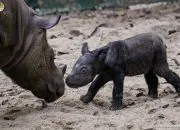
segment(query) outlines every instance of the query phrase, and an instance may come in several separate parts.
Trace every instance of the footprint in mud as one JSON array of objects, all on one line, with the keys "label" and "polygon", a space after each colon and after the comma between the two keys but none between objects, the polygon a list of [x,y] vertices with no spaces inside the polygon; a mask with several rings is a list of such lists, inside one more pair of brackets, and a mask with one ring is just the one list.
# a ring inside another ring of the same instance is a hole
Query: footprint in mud
[{"label": "footprint in mud", "polygon": [[12,121],[16,119],[18,117],[16,117],[21,111],[21,110],[17,108],[18,109],[13,109],[8,111],[3,118],[5,120],[11,120]]},{"label": "footprint in mud", "polygon": [[70,33],[70,35],[74,36],[72,37],[77,37],[81,35],[82,33],[78,30],[71,30]]},{"label": "footprint in mud", "polygon": [[9,96],[16,96],[23,92],[24,91],[17,90],[17,89],[13,91],[8,93]]},{"label": "footprint in mud", "polygon": [[128,92],[125,92],[123,93],[124,97],[129,97],[134,96],[132,94]]},{"label": "footprint in mud", "polygon": [[94,111],[92,115],[95,116],[99,115],[99,113],[100,112],[96,111],[95,112]]},{"label": "footprint in mud", "polygon": [[75,121],[71,121],[69,122],[65,122],[67,123],[63,124],[63,130],[73,130],[74,128],[74,126],[76,122]]},{"label": "footprint in mud", "polygon": [[5,99],[7,100],[3,100],[1,104],[2,105],[6,105],[9,101],[9,99]]},{"label": "footprint in mud", "polygon": [[52,35],[48,38],[51,39],[56,39],[58,37],[56,35]]},{"label": "footprint in mud", "polygon": [[95,129],[96,128],[98,128],[102,125],[98,124],[94,124]]},{"label": "footprint in mud", "polygon": [[169,122],[173,125],[176,125],[177,123],[178,122],[173,120]]},{"label": "footprint in mud", "polygon": [[159,99],[160,98],[164,97],[170,94],[175,94],[175,90],[174,92],[171,87],[167,86],[159,95]]},{"label": "footprint in mud", "polygon": [[112,123],[108,122],[107,122],[105,123],[104,124],[104,125],[110,128],[115,128],[117,126]]},{"label": "footprint in mud", "polygon": [[145,96],[145,89],[143,89],[143,92],[140,88],[138,92],[134,97],[133,95],[128,97],[123,100],[125,101],[123,101],[126,106],[128,107],[136,105],[140,105],[143,104],[148,101],[153,101],[151,100],[150,99],[146,94]]},{"label": "footprint in mud", "polygon": [[157,117],[157,120],[162,119],[166,118],[165,117],[165,115],[163,114],[159,114],[155,117]]},{"label": "footprint in mud", "polygon": [[131,106],[136,105],[136,101],[138,101],[133,99],[133,98],[128,98],[124,100],[124,104],[127,106]]},{"label": "footprint in mud", "polygon": [[16,118],[12,116],[4,116],[3,120],[4,119],[5,120],[9,120],[14,121]]},{"label": "footprint in mud", "polygon": [[63,104],[65,106],[72,108],[80,109],[84,109],[85,108],[84,103],[83,105],[81,101],[69,100],[68,101],[64,101],[60,103]]},{"label": "footprint in mud", "polygon": [[32,95],[20,95],[19,98],[25,99],[29,99],[32,98]]},{"label": "footprint in mud", "polygon": [[152,109],[151,108],[148,112],[148,114],[153,114],[157,112],[159,110],[155,108]]},{"label": "footprint in mud", "polygon": [[163,35],[165,39],[169,39],[169,37],[170,35],[180,31],[180,26],[175,24],[176,25],[172,25],[171,24],[167,25],[159,25],[152,27],[151,31],[152,29],[152,32],[155,32]]},{"label": "footprint in mud", "polygon": [[93,102],[94,105],[99,108],[104,109],[109,109],[110,104],[109,103],[102,100],[97,99],[96,98]]},{"label": "footprint in mud", "polygon": [[136,97],[146,96],[145,93],[146,93],[146,89],[142,88],[138,88],[137,91],[138,91],[136,95]]},{"label": "footprint in mud", "polygon": [[163,114],[161,113],[157,113],[153,115],[150,119],[151,120],[158,121],[158,122],[165,119],[167,117]]},{"label": "footprint in mud", "polygon": [[107,129],[112,129],[116,130],[116,125],[112,123],[108,122],[104,122],[106,123],[98,124],[94,124],[94,127],[97,129],[102,129],[99,127],[103,126]]},{"label": "footprint in mud", "polygon": [[5,95],[5,93],[4,95],[2,91],[0,94],[0,97],[4,97]]},{"label": "footprint in mud", "polygon": [[14,109],[10,110],[10,111],[6,113],[6,115],[10,115],[15,114],[21,112],[21,110],[19,109]]},{"label": "footprint in mud", "polygon": [[168,103],[164,105],[161,107],[164,109],[169,107],[169,104]]},{"label": "footprint in mud", "polygon": [[8,89],[1,93],[4,95],[6,95],[6,94],[10,96],[16,96],[25,91],[26,90],[23,90],[16,87],[18,86],[12,86],[13,89]]},{"label": "footprint in mud", "polygon": [[64,113],[70,113],[72,111],[66,108],[62,107],[61,109],[60,107],[60,111]]},{"label": "footprint in mud", "polygon": [[128,130],[133,129],[134,126],[131,124],[127,125],[126,126],[126,127]]},{"label": "footprint in mud", "polygon": [[[145,93],[145,89],[140,89],[142,88],[136,90],[138,90],[138,93],[142,93],[141,92],[143,93],[141,96],[134,96],[131,94],[127,92],[124,93],[124,97],[125,97],[123,101],[124,104],[127,109],[129,106],[133,106],[139,104],[145,103],[146,101],[151,100],[146,96],[148,95],[143,94]],[[110,105],[108,101],[104,101],[99,99],[95,99],[93,102],[93,104],[97,107],[101,109],[107,109]]]},{"label": "footprint in mud", "polygon": [[58,122],[51,122],[61,126],[63,129],[64,130],[71,130],[75,129],[74,126],[78,124],[77,123],[76,121],[69,121],[65,122],[67,121],[61,121],[61,120]]}]

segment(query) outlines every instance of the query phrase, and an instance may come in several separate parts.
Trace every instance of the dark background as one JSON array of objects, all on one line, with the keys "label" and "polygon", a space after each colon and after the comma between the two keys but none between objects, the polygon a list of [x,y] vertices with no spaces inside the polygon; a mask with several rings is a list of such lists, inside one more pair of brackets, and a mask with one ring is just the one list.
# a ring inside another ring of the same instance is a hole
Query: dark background
[{"label": "dark background", "polygon": [[180,1],[180,0],[25,0],[27,3],[29,5],[34,9],[38,10],[36,11],[42,14],[50,14],[56,12],[68,12],[76,10],[84,10],[91,9],[91,10],[95,9],[112,8],[119,7],[124,8],[128,8],[129,5],[140,4],[145,4],[159,2],[175,2]]}]

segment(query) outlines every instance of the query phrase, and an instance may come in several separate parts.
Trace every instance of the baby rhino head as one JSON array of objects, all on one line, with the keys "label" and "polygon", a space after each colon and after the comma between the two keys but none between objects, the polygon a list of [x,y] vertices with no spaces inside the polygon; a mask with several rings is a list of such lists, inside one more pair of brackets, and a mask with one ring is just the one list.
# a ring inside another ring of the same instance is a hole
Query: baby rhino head
[{"label": "baby rhino head", "polygon": [[67,77],[66,79],[66,83],[68,86],[72,88],[76,88],[81,87],[88,84],[88,83],[92,82],[94,78],[96,75],[97,68],[97,64],[98,62],[96,58],[96,54],[94,52],[90,52],[88,49],[88,44],[86,43],[84,43],[82,49],[82,56],[79,57],[79,58],[73,67],[72,71],[71,72]]}]

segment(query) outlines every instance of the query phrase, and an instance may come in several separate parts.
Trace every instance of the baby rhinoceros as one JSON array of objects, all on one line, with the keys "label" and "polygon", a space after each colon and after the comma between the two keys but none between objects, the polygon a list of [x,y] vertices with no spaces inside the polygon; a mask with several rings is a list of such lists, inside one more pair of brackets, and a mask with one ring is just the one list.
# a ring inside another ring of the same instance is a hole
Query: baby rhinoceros
[{"label": "baby rhinoceros", "polygon": [[[125,76],[133,76],[137,75],[144,74],[145,79],[149,89],[148,95],[152,98],[157,98],[158,94],[157,90],[158,84],[158,79],[157,75],[166,79],[168,83],[172,84],[180,96],[180,79],[178,75],[170,70],[167,61],[166,51],[166,47],[163,43],[162,39],[158,36],[150,33],[145,33],[123,40],[112,42],[105,46],[100,48],[89,52],[87,43],[84,43],[82,49],[82,55],[77,61],[73,68],[71,73],[66,79],[66,83],[69,87],[73,88],[77,88],[83,86],[93,81],[92,83],[88,90],[87,94],[81,97],[81,102],[88,103],[92,101],[98,91],[103,85],[109,81],[113,80],[114,86],[112,96],[113,97],[111,109],[112,110],[122,109],[123,107],[122,98],[123,100],[123,88],[124,80]],[[98,75],[94,82],[93,80],[97,74]]]}]

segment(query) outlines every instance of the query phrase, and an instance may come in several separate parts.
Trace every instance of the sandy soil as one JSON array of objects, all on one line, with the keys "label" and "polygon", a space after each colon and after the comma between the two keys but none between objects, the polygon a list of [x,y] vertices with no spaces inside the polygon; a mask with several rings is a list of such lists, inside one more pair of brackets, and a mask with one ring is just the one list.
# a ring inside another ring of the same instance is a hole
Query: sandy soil
[{"label": "sandy soil", "polygon": [[[46,104],[32,95],[31,93],[15,85],[2,73],[0,73],[0,130],[46,130],[50,129],[69,130],[73,129],[82,130],[96,129],[99,130],[156,130],[180,130],[180,98],[177,98],[174,88],[163,79],[160,78],[159,91],[159,99],[151,101],[148,100],[147,96],[147,86],[142,75],[133,77],[127,77],[125,81],[124,102],[127,106],[125,109],[117,111],[110,111],[109,109],[113,84],[110,82],[102,89],[98,93],[93,102],[88,105],[83,104],[79,99],[80,96],[86,93],[89,85],[79,89],[71,89],[66,86],[66,90],[65,95],[55,102],[50,104]],[[88,42],[91,50],[104,45],[111,41],[123,39],[142,33],[149,32],[153,32],[161,36],[164,40],[167,46],[168,60],[171,69],[180,75],[180,14],[179,16],[180,10],[178,4],[166,6],[166,5],[150,8],[152,9],[130,10],[110,10],[91,12],[75,13],[64,16],[60,24],[48,32],[48,37],[49,41],[56,53],[56,63],[66,63],[68,67],[66,76],[70,72],[72,67],[76,60],[80,55],[82,43],[86,41]],[[95,27],[105,22],[107,26],[99,28],[97,32],[90,38],[87,38],[95,28]],[[62,55],[61,52],[68,53]]]}]

